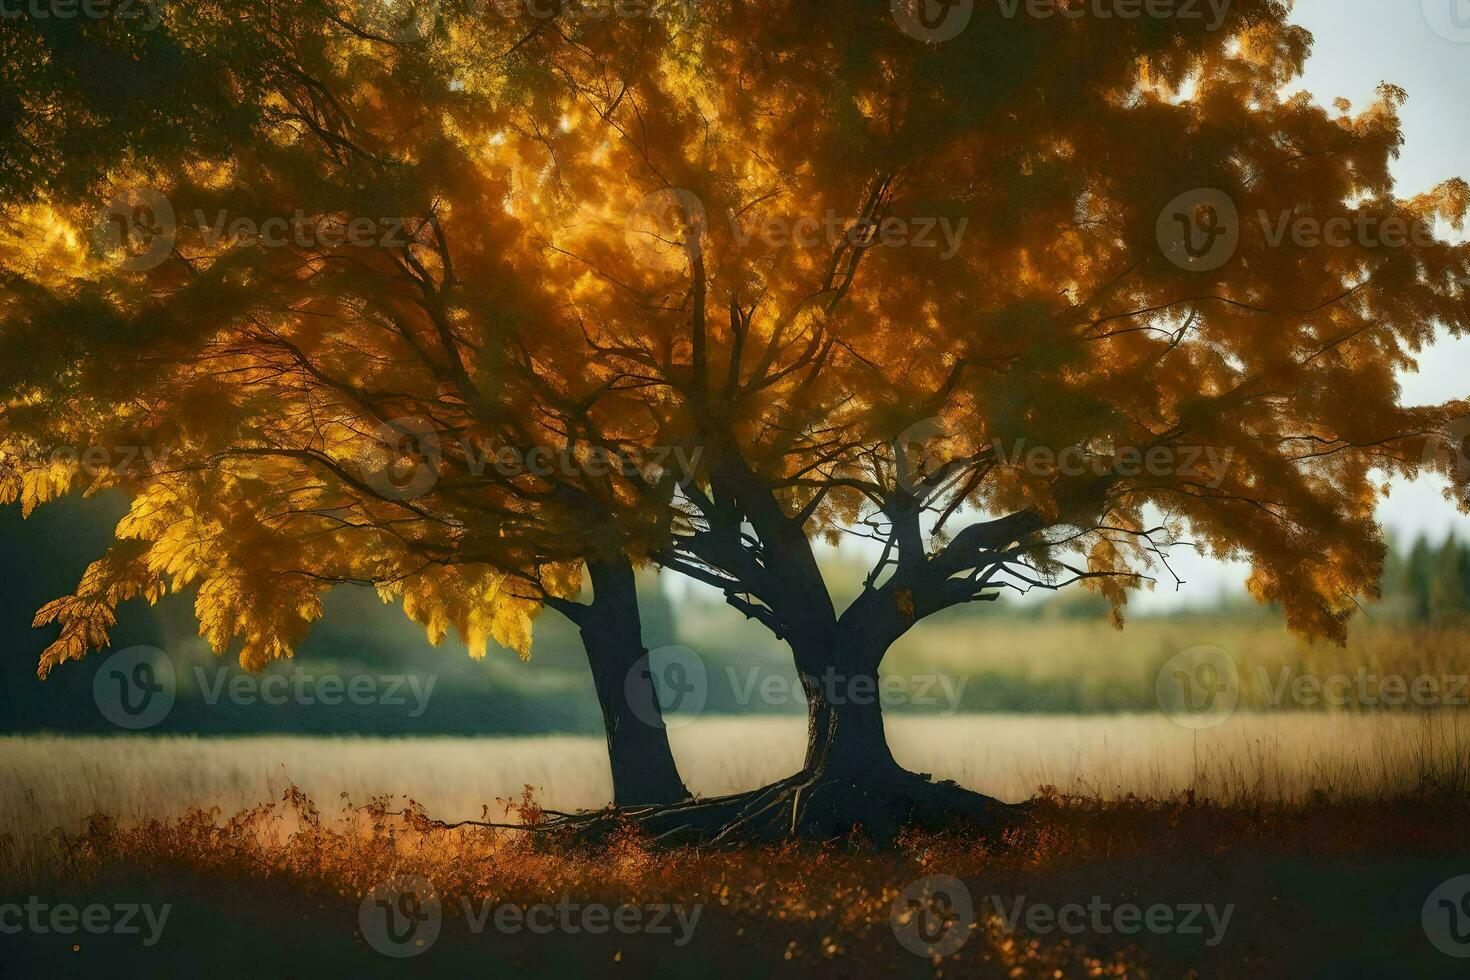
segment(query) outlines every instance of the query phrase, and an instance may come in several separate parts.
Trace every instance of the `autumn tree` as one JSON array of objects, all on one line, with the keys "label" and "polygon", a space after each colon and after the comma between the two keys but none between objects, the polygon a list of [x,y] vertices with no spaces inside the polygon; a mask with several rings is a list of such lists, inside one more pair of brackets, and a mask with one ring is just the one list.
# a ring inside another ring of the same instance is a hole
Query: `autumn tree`
[{"label": "autumn tree", "polygon": [[[390,38],[328,7],[298,42],[319,50],[312,71],[271,84],[272,124],[225,146],[224,159],[108,175],[161,193],[179,213],[414,215],[412,243],[394,248],[271,249],[244,235],[211,241],[206,221],[167,229],[164,261],[143,272],[77,259],[64,230],[86,228],[84,200],[53,194],[25,215],[30,241],[54,226],[49,252],[12,277],[8,335],[28,338],[22,387],[0,423],[15,434],[92,417],[186,447],[169,472],[126,485],[135,500],[117,552],[63,605],[63,656],[92,646],[117,596],[200,582],[202,622],[219,638],[244,633],[252,661],[286,653],[330,581],[369,580],[431,626],[520,641],[536,605],[570,602],[580,560],[649,562],[710,585],[789,644],[810,705],[807,757],[801,773],[745,795],[621,813],[665,841],[872,835],[966,819],[989,829],[1014,813],[991,798],[905,770],[888,750],[875,684],[887,649],[923,618],[1012,589],[1090,587],[1122,613],[1130,591],[1170,578],[1168,552],[1183,541],[1252,564],[1251,592],[1282,607],[1294,630],[1341,640],[1357,597],[1376,595],[1385,548],[1374,514],[1387,475],[1439,471],[1463,488],[1467,469],[1442,444],[1467,406],[1403,407],[1396,378],[1440,329],[1463,333],[1468,250],[1443,238],[1467,211],[1463,181],[1408,199],[1395,194],[1389,167],[1401,141],[1394,87],[1363,110],[1282,92],[1300,75],[1312,43],[1279,2],[1243,0],[1211,18],[1034,18],[979,4],[966,28],[942,39],[886,0],[661,5],[642,18],[508,17],[477,4],[440,4]],[[381,444],[409,436],[438,476],[403,501],[372,492]],[[822,539],[867,546],[875,561],[860,596],[839,609],[816,561]],[[551,474],[479,465],[499,445],[574,461]],[[135,210],[119,226],[145,253],[159,236]]]},{"label": "autumn tree", "polygon": [[[980,8],[960,36],[930,44],[895,26],[887,4],[736,4],[701,10],[696,29],[674,37],[663,72],[568,80],[565,134],[518,144],[519,183],[533,199],[585,187],[600,193],[531,213],[556,265],[538,280],[569,305],[558,345],[582,333],[607,369],[642,378],[675,403],[705,461],[675,500],[662,565],[710,584],[790,644],[811,714],[806,766],[789,780],[733,799],[648,816],[661,837],[835,836],[860,823],[875,836],[968,813],[984,824],[1006,812],[980,796],[906,772],[888,752],[875,680],[887,649],[924,617],[1010,589],[1089,587],[1112,601],[1119,624],[1129,591],[1171,577],[1167,553],[1187,538],[1214,556],[1249,560],[1253,595],[1282,607],[1293,630],[1341,641],[1358,598],[1377,595],[1385,544],[1374,515],[1388,474],[1442,473],[1462,495],[1468,470],[1454,438],[1467,406],[1403,407],[1396,376],[1440,330],[1465,331],[1467,251],[1440,234],[1465,218],[1467,186],[1457,179],[1412,199],[1395,196],[1389,167],[1402,140],[1396,110],[1406,95],[1389,85],[1362,111],[1283,91],[1299,76],[1312,42],[1277,2],[1233,3],[1224,21],[1013,17]],[[834,605],[812,545],[819,538],[871,537],[877,557],[863,593],[843,610]]]},{"label": "autumn tree", "polygon": [[[40,675],[105,643],[119,602],[193,589],[202,633],[218,653],[238,645],[241,664],[254,670],[291,652],[320,614],[323,593],[341,582],[372,587],[424,626],[436,644],[454,629],[478,658],[491,640],[529,656],[532,616],[547,603],[579,626],[606,723],[616,803],[670,803],[686,797],[646,667],[631,556],[649,553],[647,507],[619,483],[672,485],[673,476],[625,453],[585,424],[586,405],[619,393],[570,382],[546,402],[517,397],[529,366],[514,348],[507,318],[538,315],[517,288],[503,233],[482,223],[503,190],[480,162],[496,119],[537,85],[513,53],[526,29],[513,22],[474,31],[475,69],[493,89],[472,101],[451,84],[456,65],[412,38],[404,24],[354,4],[234,3],[176,9],[157,31],[51,17],[6,37],[16,66],[44,67],[10,92],[20,124],[5,149],[5,401],[0,417],[0,500],[32,509],[73,489],[122,491],[132,502],[113,549],[89,568],[76,592],[43,608],[36,624],[60,623],[60,635],[41,658]],[[55,454],[54,447],[152,446],[161,463]],[[129,98],[119,99],[92,71],[116,62]],[[474,246],[455,255],[450,243],[461,236]],[[579,601],[584,569],[593,594]]]}]

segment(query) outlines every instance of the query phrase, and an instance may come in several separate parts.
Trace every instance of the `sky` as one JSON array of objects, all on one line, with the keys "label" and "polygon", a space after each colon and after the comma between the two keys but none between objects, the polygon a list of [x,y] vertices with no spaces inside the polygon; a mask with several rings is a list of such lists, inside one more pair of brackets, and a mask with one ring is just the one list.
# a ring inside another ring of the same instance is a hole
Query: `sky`
[{"label": "sky", "polygon": [[[1324,105],[1344,96],[1359,110],[1371,102],[1379,82],[1388,81],[1406,90],[1410,99],[1400,110],[1406,146],[1393,169],[1401,197],[1421,193],[1456,175],[1470,179],[1470,0],[1297,0],[1291,18],[1314,33],[1315,47],[1299,86]],[[1408,538],[1424,532],[1439,540],[1454,530],[1462,538],[1470,538],[1470,519],[1442,497],[1443,481],[1426,477],[1412,482],[1394,481],[1391,497],[1380,507],[1380,518],[1394,536]],[[1187,585],[1176,592],[1171,581],[1129,602],[1136,611],[1153,611],[1186,605],[1210,604],[1223,590],[1241,589],[1248,567],[1221,563],[1179,549],[1170,561]],[[1470,395],[1470,339],[1445,338],[1421,356],[1419,372],[1403,375],[1404,404],[1430,404]],[[1456,42],[1437,33],[1433,24],[1454,25],[1456,16],[1465,26]]]}]

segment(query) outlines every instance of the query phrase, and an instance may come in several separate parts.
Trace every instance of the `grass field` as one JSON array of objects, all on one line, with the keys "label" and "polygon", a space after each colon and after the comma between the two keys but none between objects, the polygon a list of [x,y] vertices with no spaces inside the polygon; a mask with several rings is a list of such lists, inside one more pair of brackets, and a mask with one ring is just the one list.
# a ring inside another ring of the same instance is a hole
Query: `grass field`
[{"label": "grass field", "polygon": [[[1185,792],[1235,806],[1300,802],[1320,796],[1343,801],[1396,797],[1425,790],[1465,791],[1470,783],[1470,715],[1455,713],[1295,713],[1239,714],[1216,728],[1195,732],[1160,716],[1021,716],[897,717],[889,720],[891,743],[901,764],[1011,800],[1027,799],[1046,785],[1068,794],[1114,800],[1130,795],[1163,800]],[[193,806],[219,807],[228,814],[274,799],[293,784],[317,801],[333,801],[345,792],[359,803],[383,794],[411,797],[438,820],[468,820],[497,799],[517,799],[528,784],[541,804],[559,811],[601,807],[612,796],[603,740],[593,737],[393,739],[284,737],[14,736],[0,738],[0,833],[22,842],[102,812],[124,821],[178,816]],[[754,788],[801,768],[804,718],[732,719],[706,717],[670,730],[675,752],[694,792],[709,797]]]},{"label": "grass field", "polygon": [[[0,799],[4,808],[0,903],[125,903],[169,910],[169,921],[147,938],[43,932],[0,936],[0,975],[71,976],[106,970],[111,976],[405,976],[426,971],[484,976],[531,969],[556,976],[702,977],[794,976],[1171,977],[1459,976],[1462,966],[1428,941],[1420,913],[1435,888],[1470,869],[1460,720],[1450,715],[1243,715],[1198,736],[1158,717],[895,719],[892,738],[901,761],[1014,797],[1048,782],[1083,794],[1041,793],[1029,821],[1002,841],[910,836],[896,849],[781,847],[744,852],[654,851],[632,837],[575,852],[541,846],[533,833],[437,828],[419,818],[481,817],[482,803],[538,785],[537,801],[563,807],[597,803],[608,795],[598,745],[591,739],[171,739],[11,738],[0,741]],[[744,788],[790,769],[800,752],[799,723],[704,719],[674,731],[676,750],[702,793]],[[367,917],[385,891],[399,901],[403,880],[434,890],[434,929],[415,960],[387,958]],[[570,910],[675,909],[688,931],[556,929],[536,935],[493,916],[553,906]],[[1023,911],[1093,908],[1105,913],[1161,909],[1174,925],[1067,930]],[[957,882],[966,900],[933,919],[911,902],[937,882]],[[1183,922],[1203,908],[1212,924],[1189,931]],[[915,956],[915,938],[952,945]]]},{"label": "grass field", "polygon": [[[154,945],[116,934],[0,933],[0,975],[67,976],[105,970],[114,976],[402,976],[423,970],[481,975],[533,970],[550,975],[729,978],[750,976],[1243,977],[1463,976],[1463,964],[1429,939],[1434,894],[1470,872],[1470,711],[1268,703],[1279,673],[1455,678],[1470,659],[1465,635],[1363,624],[1345,651],[1299,644],[1269,622],[1141,621],[1121,635],[1093,622],[942,623],[906,640],[886,670],[971,676],[977,691],[1103,713],[888,714],[889,740],[901,764],[1010,800],[1033,800],[1030,820],[1002,841],[912,836],[887,853],[850,846],[769,848],[745,853],[656,852],[631,837],[588,852],[545,847],[533,833],[438,828],[425,820],[516,820],[528,786],[537,805],[562,810],[602,806],[611,792],[601,737],[0,736],[0,928],[9,903],[142,903],[172,910]],[[800,767],[805,718],[790,713],[739,718],[710,714],[674,720],[670,739],[692,790],[706,796],[753,788]],[[1161,664],[1184,648],[1218,645],[1240,664],[1240,709],[1215,728],[1189,729],[1149,704]],[[698,942],[680,945],[675,934],[557,929],[551,937],[489,925],[485,912],[565,901],[584,908],[670,907],[697,917]],[[408,875],[432,886],[443,913],[418,959],[385,958],[364,919],[381,893]],[[1093,928],[1073,932],[1021,912],[1100,908],[1208,909],[1219,917],[1209,930]],[[915,956],[913,889],[957,880],[968,905],[944,908],[918,935],[965,938],[961,945]],[[735,630],[695,641],[700,649],[741,643]]]}]

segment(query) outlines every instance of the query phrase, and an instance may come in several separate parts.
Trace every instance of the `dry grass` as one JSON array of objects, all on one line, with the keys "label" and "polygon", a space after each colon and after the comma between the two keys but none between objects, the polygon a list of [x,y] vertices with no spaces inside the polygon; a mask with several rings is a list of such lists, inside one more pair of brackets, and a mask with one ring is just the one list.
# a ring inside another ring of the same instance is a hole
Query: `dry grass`
[{"label": "dry grass", "polygon": [[1297,638],[1272,618],[1244,619],[1221,616],[1186,616],[1173,618],[1132,620],[1122,632],[1099,620],[1057,620],[1044,622],[982,617],[924,623],[900,640],[885,660],[885,671],[912,674],[936,672],[962,676],[980,673],[986,681],[1005,680],[1074,690],[1074,709],[1084,711],[1152,708],[1157,671],[1171,656],[1195,646],[1221,647],[1233,657],[1240,668],[1240,703],[1243,708],[1268,708],[1272,686],[1283,669],[1324,678],[1339,674],[1445,678],[1464,677],[1470,670],[1470,630],[1356,620],[1345,647]]},{"label": "dry grass", "polygon": [[[1044,792],[1029,823],[994,843],[941,836],[906,837],[896,849],[773,847],[750,852],[652,851],[631,835],[593,851],[549,851],[532,835],[474,828],[447,831],[430,825],[417,806],[380,799],[326,818],[302,791],[289,785],[280,801],[224,819],[217,810],[127,826],[96,816],[78,833],[57,837],[58,858],[38,881],[76,889],[142,882],[170,900],[216,904],[226,895],[233,931],[239,911],[309,924],[311,949],[286,950],[287,961],[304,967],[320,955],[370,971],[388,967],[352,935],[357,902],[381,883],[405,873],[429,879],[443,898],[446,920],[437,966],[485,953],[487,942],[512,951],[514,967],[543,966],[538,949],[551,942],[583,972],[623,965],[633,974],[743,976],[773,961],[807,976],[909,975],[1010,977],[1302,975],[1294,965],[1328,937],[1304,933],[1290,923],[1300,904],[1322,901],[1320,881],[1283,894],[1264,871],[1282,862],[1372,865],[1462,853],[1466,801],[1440,798],[1268,808],[1221,808],[1187,795],[1165,802],[1087,800]],[[1080,939],[1011,931],[986,899],[993,894],[1061,904],[1097,895],[1114,901],[1229,904],[1236,909],[1233,943],[1179,950],[1166,936],[1091,935]],[[673,951],[644,937],[538,937],[472,936],[462,909],[482,903],[525,906],[558,898],[578,903],[704,906],[704,924],[696,950]],[[928,875],[954,876],[966,882],[977,903],[969,941],[957,953],[929,961],[906,952],[895,940],[893,904],[905,885]],[[677,951],[679,969],[657,966]]]},{"label": "dry grass", "polygon": [[[807,976],[1323,976],[1356,965],[1429,974],[1451,962],[1426,945],[1416,917],[1424,893],[1466,861],[1467,797],[1461,716],[1450,714],[1243,714],[1198,735],[1159,717],[892,719],[891,737],[901,762],[1009,797],[1029,797],[1044,783],[1031,822],[1000,843],[945,837],[908,837],[897,850],[782,847],[737,853],[653,852],[631,836],[596,851],[551,851],[532,834],[435,827],[427,819],[499,818],[530,783],[537,803],[559,809],[599,805],[609,793],[598,739],[7,738],[0,744],[0,894],[151,896],[178,909],[166,949],[80,944],[75,952],[26,936],[37,962],[107,966],[116,974],[196,973],[206,961],[215,975],[391,974],[400,965],[369,950],[356,929],[358,903],[374,886],[403,873],[430,878],[445,899],[445,933],[421,963],[432,972],[490,971],[721,978],[778,972]],[[1236,909],[1227,942],[1215,947],[1158,935],[1040,935],[1008,930],[987,900],[991,895],[1059,905],[1099,896],[1113,902],[1216,903]],[[656,936],[483,935],[470,930],[460,902],[526,905],[564,897],[579,903],[704,906],[697,942],[681,950]],[[801,721],[704,719],[672,731],[677,753],[696,790],[709,795],[754,786],[797,767],[802,745]],[[971,939],[956,954],[930,963],[898,945],[891,921],[894,899],[909,882],[935,873],[961,878],[976,898]],[[1372,881],[1377,904],[1341,905],[1359,881]]]},{"label": "dry grass", "polygon": [[[1456,712],[1375,714],[1310,713],[1238,714],[1219,727],[1194,733],[1158,715],[1099,717],[991,716],[943,718],[894,717],[888,727],[899,762],[1012,801],[1029,798],[1043,785],[1082,797],[1171,799],[1182,793],[1235,806],[1385,799],[1430,792],[1449,795],[1470,791],[1470,718]],[[473,819],[497,799],[514,799],[529,784],[543,804],[558,811],[601,807],[612,796],[603,742],[592,737],[394,739],[277,737],[15,737],[0,738],[0,838],[11,841],[12,856],[31,855],[40,839],[57,827],[75,828],[91,814],[106,813],[126,827],[148,819],[175,819],[196,807],[234,813],[275,798],[293,784],[313,799],[411,797],[437,820]],[[799,769],[803,747],[803,718],[701,719],[671,730],[675,750],[692,790],[707,797],[754,788]]]}]

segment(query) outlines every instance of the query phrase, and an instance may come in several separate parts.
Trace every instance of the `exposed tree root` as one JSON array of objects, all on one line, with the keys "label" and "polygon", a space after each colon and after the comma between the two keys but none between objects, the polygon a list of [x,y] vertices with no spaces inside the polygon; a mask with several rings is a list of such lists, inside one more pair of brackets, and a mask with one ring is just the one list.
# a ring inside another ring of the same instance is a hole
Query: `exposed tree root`
[{"label": "exposed tree root", "polygon": [[903,829],[967,831],[982,836],[995,836],[1026,818],[1025,805],[1010,805],[966,789],[951,781],[934,781],[927,775],[898,770],[879,776],[855,777],[800,773],[753,791],[705,800],[693,800],[666,806],[610,808],[555,818],[540,827],[549,838],[588,844],[633,827],[659,846],[698,846],[733,847],[794,840],[820,842],[859,838],[881,845],[892,842]]}]

